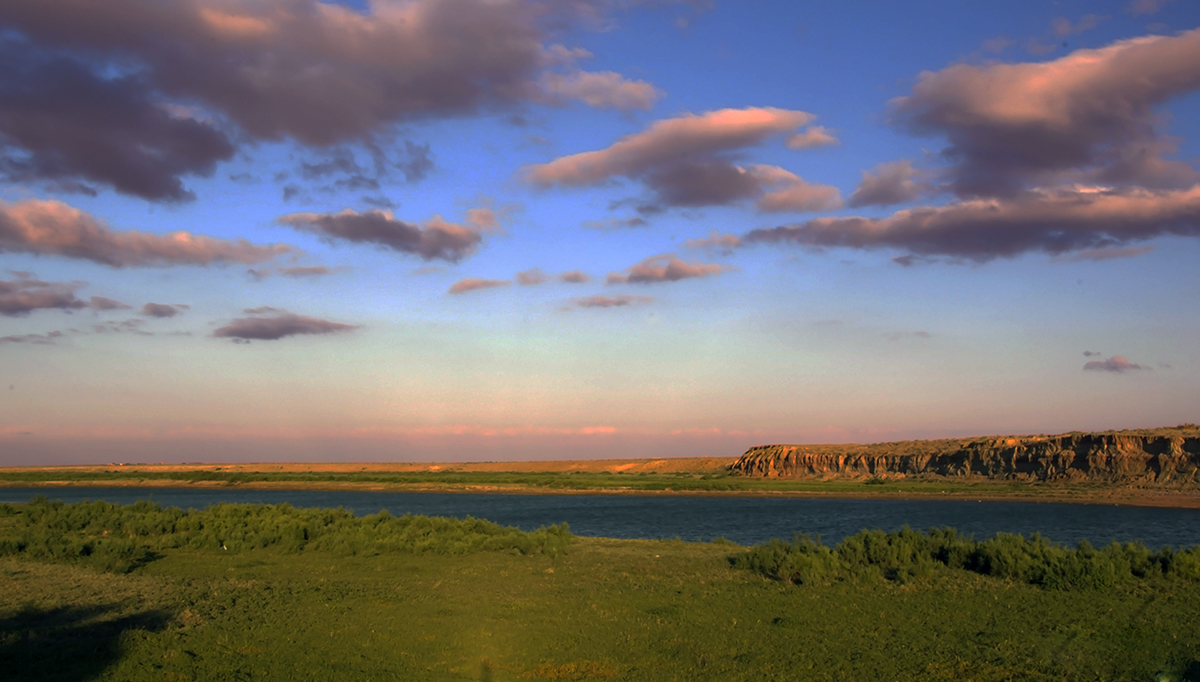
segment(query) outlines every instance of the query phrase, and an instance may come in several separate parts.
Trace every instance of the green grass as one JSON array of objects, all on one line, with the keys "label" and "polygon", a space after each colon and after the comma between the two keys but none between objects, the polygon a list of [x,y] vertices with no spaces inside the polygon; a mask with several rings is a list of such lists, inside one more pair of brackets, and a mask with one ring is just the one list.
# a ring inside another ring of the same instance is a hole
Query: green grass
[{"label": "green grass", "polygon": [[[465,554],[411,547],[350,553],[313,545],[303,547],[165,548],[127,573],[111,572],[69,557],[35,559],[22,552],[0,559],[0,667],[6,680],[611,680],[1200,680],[1200,586],[1191,580],[1135,580],[1100,589],[1057,590],[944,565],[903,582],[864,572],[843,579],[800,586],[733,565],[751,549],[716,543],[575,538],[563,552],[527,552],[477,547]],[[20,508],[0,519],[0,538],[14,538],[28,522]],[[93,534],[76,524],[68,533]],[[469,531],[447,526],[450,535]]]},{"label": "green grass", "polygon": [[156,471],[152,469],[63,470],[47,469],[26,470],[11,468],[0,471],[0,486],[36,485],[49,482],[97,485],[116,484],[187,485],[221,483],[231,487],[260,483],[309,487],[335,487],[340,484],[366,484],[402,489],[455,489],[504,488],[549,491],[747,493],[813,493],[829,495],[949,495],[953,496],[992,495],[1034,497],[1047,495],[1080,496],[1113,488],[1099,483],[1075,483],[1069,486],[1048,483],[989,480],[962,481],[946,480],[886,480],[877,478],[864,480],[832,480],[765,478],[730,476],[721,471],[700,474],[676,473],[537,472],[527,473],[495,472],[259,472],[206,470],[196,471]]}]

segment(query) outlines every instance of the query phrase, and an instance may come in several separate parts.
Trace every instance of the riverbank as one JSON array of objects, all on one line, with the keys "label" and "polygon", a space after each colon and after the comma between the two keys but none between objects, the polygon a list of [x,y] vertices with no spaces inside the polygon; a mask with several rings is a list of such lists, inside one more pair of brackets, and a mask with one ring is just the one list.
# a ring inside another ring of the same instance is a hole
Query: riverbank
[{"label": "riverbank", "polygon": [[1200,488],[1193,486],[1135,486],[1085,482],[1027,482],[974,478],[833,478],[766,478],[726,475],[726,468],[733,458],[690,458],[684,459],[442,463],[265,463],[211,464],[116,464],[100,466],[26,467],[0,468],[0,487],[59,487],[232,488],[272,490],[524,494],[742,496],[853,499],[938,500],[972,500],[1088,504],[1200,509]]}]

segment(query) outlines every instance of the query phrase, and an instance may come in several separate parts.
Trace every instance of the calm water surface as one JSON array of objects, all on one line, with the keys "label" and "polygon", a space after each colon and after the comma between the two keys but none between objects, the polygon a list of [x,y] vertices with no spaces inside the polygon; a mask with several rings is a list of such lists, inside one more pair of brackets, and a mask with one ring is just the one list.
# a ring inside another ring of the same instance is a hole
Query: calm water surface
[{"label": "calm water surface", "polygon": [[215,503],[289,503],[297,507],[344,507],[360,515],[386,510],[395,515],[412,514],[482,518],[531,531],[539,526],[567,522],[576,535],[622,538],[675,538],[708,540],[720,536],[746,546],[775,537],[789,539],[795,531],[819,535],[830,544],[865,528],[895,530],[905,525],[918,529],[952,526],[979,539],[1001,532],[1029,534],[1037,532],[1056,542],[1073,544],[1084,538],[1096,545],[1139,540],[1154,549],[1166,544],[1177,548],[1200,545],[1200,510],[1009,502],[805,499],[791,498],[581,495],[537,495],[212,489],[74,487],[70,488],[0,488],[1,502],[24,502],[39,494],[67,502],[99,500],[125,504],[148,498],[169,507],[202,508]]}]

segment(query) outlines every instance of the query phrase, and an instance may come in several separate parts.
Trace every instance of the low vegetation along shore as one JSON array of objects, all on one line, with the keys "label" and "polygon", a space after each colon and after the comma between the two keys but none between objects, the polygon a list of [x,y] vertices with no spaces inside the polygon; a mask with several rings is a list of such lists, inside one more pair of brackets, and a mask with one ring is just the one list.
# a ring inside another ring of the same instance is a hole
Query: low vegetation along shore
[{"label": "low vegetation along shore", "polygon": [[100,466],[0,467],[0,486],[102,486],[225,487],[399,491],[549,493],[771,495],[859,497],[1006,499],[1200,508],[1200,428],[1187,424],[1168,428],[1116,432],[990,437],[870,444],[754,446],[740,457],[445,463],[320,463],[179,464],[117,463]]},{"label": "low vegetation along shore", "polygon": [[1150,549],[1135,545],[1062,547],[1039,537],[965,538],[949,529],[887,533],[868,530],[831,547],[804,536],[743,548],[726,542],[636,541],[573,537],[564,525],[525,532],[484,521],[372,515],[268,505],[222,505],[186,511],[145,502],[124,506],[99,502],[66,505],[41,498],[24,505],[0,505],[0,665],[6,680],[377,679],[470,680],[1200,680],[1200,548]]}]

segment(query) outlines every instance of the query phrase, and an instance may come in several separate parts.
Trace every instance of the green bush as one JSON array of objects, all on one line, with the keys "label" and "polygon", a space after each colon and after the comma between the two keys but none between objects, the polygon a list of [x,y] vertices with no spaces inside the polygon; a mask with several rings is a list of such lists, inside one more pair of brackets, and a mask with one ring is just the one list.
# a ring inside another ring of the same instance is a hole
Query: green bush
[{"label": "green bush", "polygon": [[23,555],[41,559],[78,561],[116,572],[126,572],[152,559],[159,551],[182,548],[197,550],[244,552],[272,548],[286,552],[320,551],[341,555],[369,555],[393,552],[459,554],[487,551],[556,555],[565,552],[573,537],[566,524],[540,528],[530,533],[478,519],[460,519],[408,515],[397,517],[385,512],[359,517],[344,509],[297,509],[290,505],[216,504],[203,510],[170,508],[146,501],[124,506],[100,502],[65,504],[38,496],[26,505],[15,508],[18,522],[7,527],[7,536],[0,536],[0,555]]},{"label": "green bush", "polygon": [[846,538],[833,549],[806,535],[797,535],[790,544],[777,539],[755,546],[731,558],[732,565],[757,572],[769,578],[797,584],[868,579],[878,576],[899,583],[928,579],[941,569],[965,570],[992,577],[1027,583],[1053,590],[1105,589],[1143,579],[1200,581],[1200,547],[1173,552],[1168,546],[1154,553],[1140,543],[1114,544],[1099,550],[1082,540],[1074,549],[1055,544],[1036,534],[1031,537],[1001,533],[981,542],[958,534],[954,528],[933,529],[923,533],[905,527],[899,531],[866,530]]}]

